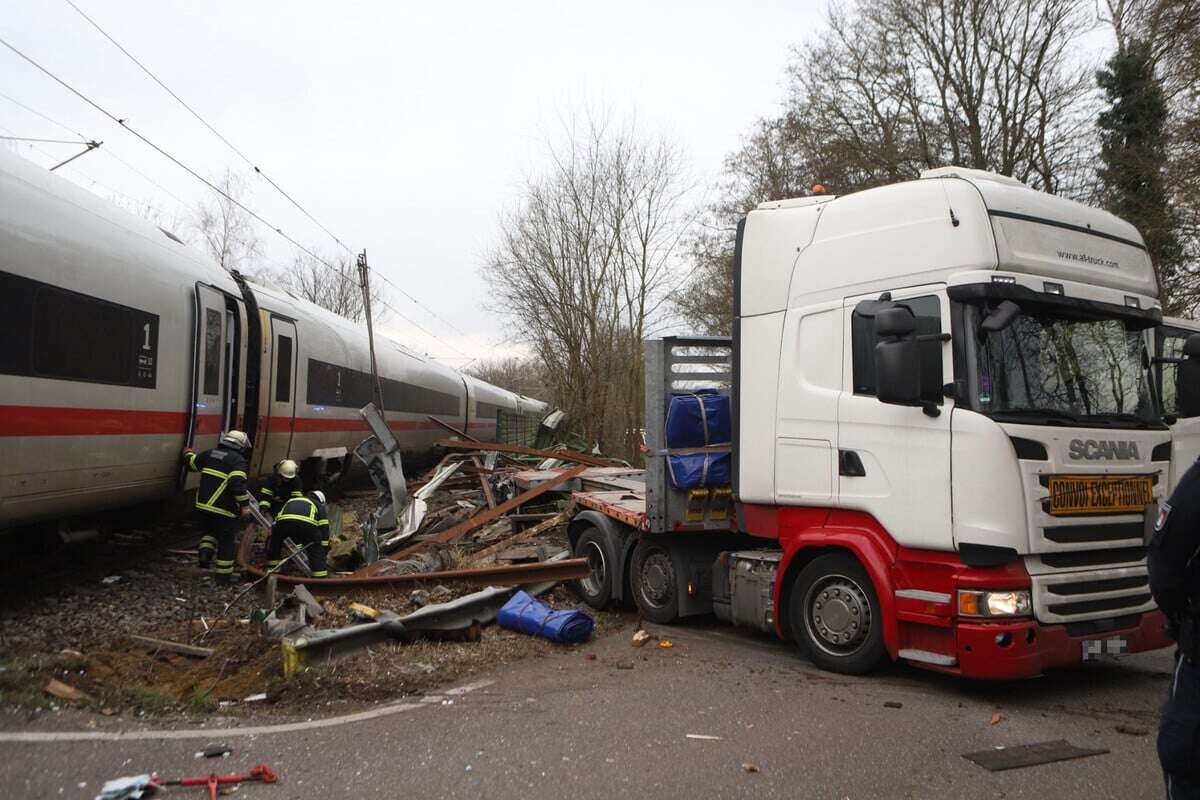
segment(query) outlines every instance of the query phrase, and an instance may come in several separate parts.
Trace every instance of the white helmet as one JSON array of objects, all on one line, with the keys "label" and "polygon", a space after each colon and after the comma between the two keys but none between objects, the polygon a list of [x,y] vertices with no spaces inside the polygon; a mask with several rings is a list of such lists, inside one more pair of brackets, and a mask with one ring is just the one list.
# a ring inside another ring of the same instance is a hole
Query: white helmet
[{"label": "white helmet", "polygon": [[228,445],[241,450],[248,450],[250,447],[250,440],[244,432],[236,430],[230,430],[223,435],[220,440],[220,444]]},{"label": "white helmet", "polygon": [[277,470],[280,476],[286,479],[290,480],[296,477],[298,473],[298,466],[294,460],[286,459],[277,464]]},{"label": "white helmet", "polygon": [[312,491],[312,496],[316,498],[320,503],[325,504],[326,500],[325,494],[320,490]]}]

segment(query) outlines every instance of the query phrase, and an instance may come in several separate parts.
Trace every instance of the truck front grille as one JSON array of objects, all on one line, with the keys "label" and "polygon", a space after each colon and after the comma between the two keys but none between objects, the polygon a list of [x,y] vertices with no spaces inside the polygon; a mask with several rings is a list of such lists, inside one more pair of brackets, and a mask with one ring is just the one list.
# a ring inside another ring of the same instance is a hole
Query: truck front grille
[{"label": "truck front grille", "polygon": [[1146,551],[1144,546],[1054,553],[1042,553],[1040,557],[1043,564],[1055,569],[1069,569],[1086,567],[1109,566],[1144,562]]},{"label": "truck front grille", "polygon": [[1123,523],[1071,525],[1045,527],[1042,533],[1047,540],[1061,544],[1095,543],[1141,539],[1143,535],[1143,522],[1127,522]]},{"label": "truck front grille", "polygon": [[[1156,607],[1148,588],[1148,575],[1144,563],[1131,566],[1073,572],[1036,574],[1031,577],[1035,615],[1040,622],[1049,624],[1072,623],[1130,615],[1138,615]],[[1089,555],[1093,553],[1112,553],[1118,551],[1089,551],[1083,554],[1055,554],[1060,555]],[[1042,554],[1042,563],[1051,564],[1047,554]]]}]

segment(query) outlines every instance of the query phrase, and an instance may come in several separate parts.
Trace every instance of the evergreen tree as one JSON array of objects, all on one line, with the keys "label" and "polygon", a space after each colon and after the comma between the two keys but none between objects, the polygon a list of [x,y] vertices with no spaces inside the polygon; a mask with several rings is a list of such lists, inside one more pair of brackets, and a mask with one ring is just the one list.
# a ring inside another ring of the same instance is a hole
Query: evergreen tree
[{"label": "evergreen tree", "polygon": [[1108,106],[1098,117],[1102,164],[1099,174],[1104,190],[1103,201],[1108,210],[1135,225],[1143,236],[1156,271],[1165,313],[1181,315],[1191,305],[1183,267],[1183,252],[1178,233],[1179,223],[1167,188],[1165,170],[1168,161],[1167,104],[1160,80],[1156,77],[1151,49],[1145,42],[1131,40],[1118,50],[1097,75],[1098,85],[1104,91]]}]

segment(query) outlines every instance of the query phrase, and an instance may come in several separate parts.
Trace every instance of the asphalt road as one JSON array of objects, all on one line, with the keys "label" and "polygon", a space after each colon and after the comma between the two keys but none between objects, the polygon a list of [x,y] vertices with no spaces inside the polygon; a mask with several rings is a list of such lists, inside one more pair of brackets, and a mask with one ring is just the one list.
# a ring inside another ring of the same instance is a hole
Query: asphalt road
[{"label": "asphalt road", "polygon": [[[671,649],[630,647],[628,630],[552,657],[502,667],[456,693],[373,709],[362,719],[247,732],[175,729],[162,735],[123,728],[145,738],[111,741],[107,719],[87,728],[86,719],[61,715],[38,724],[39,735],[84,730],[96,739],[13,742],[27,725],[11,715],[0,720],[0,793],[7,797],[92,798],[106,778],[153,770],[165,775],[203,773],[215,763],[222,772],[242,772],[263,761],[282,777],[279,786],[246,786],[235,795],[245,800],[356,797],[614,798],[618,797],[957,798],[1146,798],[1164,795],[1155,755],[1154,729],[1173,663],[1166,650],[1088,666],[1025,682],[999,685],[967,683],[901,666],[854,680],[820,672],[787,645],[716,626],[650,629],[675,643]],[[1003,772],[989,772],[961,757],[966,752],[1059,739],[1084,747],[1109,749],[1108,754]],[[232,745],[234,756],[219,762],[194,760],[193,753],[216,742]],[[203,799],[203,789],[176,790],[170,796]],[[241,729],[272,723],[242,720]]]}]

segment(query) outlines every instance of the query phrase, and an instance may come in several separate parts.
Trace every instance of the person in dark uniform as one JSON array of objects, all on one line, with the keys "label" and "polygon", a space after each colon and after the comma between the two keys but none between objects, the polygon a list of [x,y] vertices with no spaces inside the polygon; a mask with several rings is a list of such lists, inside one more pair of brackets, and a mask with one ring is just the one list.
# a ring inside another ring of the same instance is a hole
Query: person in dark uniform
[{"label": "person in dark uniform", "polygon": [[1200,799],[1200,662],[1200,499],[1200,461],[1196,461],[1185,474],[1168,501],[1160,510],[1148,551],[1150,588],[1156,602],[1169,619],[1168,629],[1178,646],[1168,699],[1162,713],[1157,745],[1169,800]]},{"label": "person in dark uniform", "polygon": [[262,511],[273,516],[279,513],[283,505],[289,499],[303,496],[302,486],[298,473],[298,466],[294,460],[286,459],[277,464],[271,475],[265,480],[260,490],[259,506]]},{"label": "person in dark uniform", "polygon": [[190,448],[184,448],[183,457],[189,471],[201,473],[200,481],[195,500],[194,513],[204,532],[198,546],[200,568],[206,569],[211,565],[218,580],[228,583],[234,582],[234,564],[240,520],[250,514],[250,496],[247,484],[247,454],[250,448],[249,438],[242,431],[231,430],[222,436],[216,448],[197,454]]},{"label": "person in dark uniform", "polygon": [[276,517],[268,546],[268,570],[278,566],[281,560],[284,539],[290,538],[296,545],[303,548],[308,559],[312,577],[317,578],[328,577],[327,556],[329,545],[329,527],[328,514],[324,493],[315,490],[306,496],[288,499]]}]

